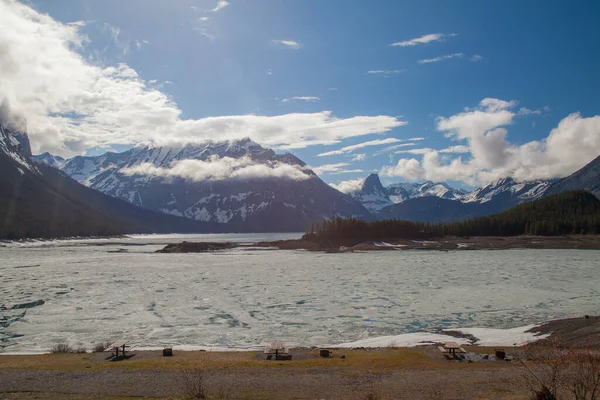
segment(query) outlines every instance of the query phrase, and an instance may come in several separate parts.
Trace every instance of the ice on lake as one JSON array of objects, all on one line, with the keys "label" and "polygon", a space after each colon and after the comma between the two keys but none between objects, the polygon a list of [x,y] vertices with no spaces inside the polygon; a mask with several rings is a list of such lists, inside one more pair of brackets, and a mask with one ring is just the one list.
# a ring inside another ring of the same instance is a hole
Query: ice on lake
[{"label": "ice on lake", "polygon": [[596,313],[600,302],[600,271],[597,267],[600,252],[575,250],[413,251],[390,251],[334,254],[254,249],[198,254],[157,254],[153,252],[168,243],[197,240],[252,242],[299,236],[298,235],[153,235],[115,239],[77,240],[4,244],[0,249],[0,348],[0,352],[42,352],[61,342],[90,347],[92,343],[106,340],[129,339],[143,349],[160,347],[253,349],[280,338],[289,346],[315,346],[352,343],[381,343],[386,340],[408,345],[418,344],[420,331],[437,338],[442,329],[468,328],[485,342],[486,332],[494,332],[491,337],[511,342],[524,333],[517,328],[500,335],[496,329],[510,329],[554,319]]}]

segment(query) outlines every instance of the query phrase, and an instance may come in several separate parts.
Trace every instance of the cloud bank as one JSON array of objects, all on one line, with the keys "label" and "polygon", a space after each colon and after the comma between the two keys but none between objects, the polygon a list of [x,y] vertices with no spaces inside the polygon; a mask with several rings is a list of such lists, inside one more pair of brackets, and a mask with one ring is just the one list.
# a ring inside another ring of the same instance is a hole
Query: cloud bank
[{"label": "cloud bank", "polygon": [[[437,181],[450,180],[462,181],[474,185],[481,185],[500,178],[510,176],[519,181],[564,177],[581,168],[600,154],[600,115],[584,118],[578,113],[573,113],[561,120],[545,139],[517,145],[507,141],[508,131],[506,127],[512,125],[516,116],[530,115],[534,113],[515,109],[517,102],[490,98],[481,100],[478,106],[447,118],[439,117],[435,128],[453,141],[463,143],[445,150],[425,149],[421,161],[415,158],[401,159],[394,165],[384,166],[380,172],[383,176],[398,177],[413,180],[425,179]],[[445,153],[467,152],[470,157],[449,158]]]},{"label": "cloud bank", "polygon": [[[262,144],[283,149],[299,148],[321,144],[335,144],[346,138],[386,132],[405,123],[394,117],[382,115],[336,118],[331,111],[288,114],[276,116],[245,115],[212,117],[199,119],[181,119],[182,112],[176,103],[156,85],[145,81],[129,65],[102,66],[90,62],[80,54],[89,40],[80,30],[84,22],[64,24],[15,0],[1,0],[0,6],[0,102],[10,123],[18,124],[31,135],[33,152],[49,151],[62,156],[81,154],[87,148],[144,143],[155,143],[159,145],[201,142],[213,139],[226,140],[240,139],[247,136]],[[295,42],[286,44],[293,47]]]},{"label": "cloud bank", "polygon": [[299,166],[282,163],[276,163],[261,164],[257,163],[247,156],[241,158],[221,157],[214,155],[206,160],[199,160],[189,159],[176,161],[167,168],[159,167],[151,163],[144,163],[123,169],[119,172],[129,176],[137,175],[161,178],[167,181],[177,178],[195,182],[206,181],[218,181],[234,179],[279,178],[287,178],[295,180],[304,180],[311,177]]}]

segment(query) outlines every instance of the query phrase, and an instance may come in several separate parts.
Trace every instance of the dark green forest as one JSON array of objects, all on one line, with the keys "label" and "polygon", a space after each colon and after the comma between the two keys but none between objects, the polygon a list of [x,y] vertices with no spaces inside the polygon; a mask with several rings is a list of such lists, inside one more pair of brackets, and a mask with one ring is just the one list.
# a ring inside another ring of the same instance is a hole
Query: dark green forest
[{"label": "dark green forest", "polygon": [[530,235],[550,236],[574,234],[598,234],[600,230],[600,200],[587,191],[570,191],[523,204],[497,214],[460,221],[445,223],[422,223],[391,219],[368,222],[362,220],[334,218],[316,223],[308,229],[304,239],[316,241],[342,239],[362,241],[401,238],[427,238],[449,236],[507,236]]}]

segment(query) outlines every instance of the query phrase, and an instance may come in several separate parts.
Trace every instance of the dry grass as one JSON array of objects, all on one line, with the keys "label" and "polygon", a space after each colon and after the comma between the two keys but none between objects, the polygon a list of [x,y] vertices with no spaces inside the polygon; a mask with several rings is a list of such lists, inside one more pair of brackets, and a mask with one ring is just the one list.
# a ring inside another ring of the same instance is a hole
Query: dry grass
[{"label": "dry grass", "polygon": [[[459,363],[446,361],[435,348],[400,348],[376,350],[334,350],[334,358],[319,358],[317,350],[293,350],[292,354],[298,357],[290,361],[264,361],[254,352],[175,352],[174,357],[163,357],[159,351],[150,352],[140,351],[131,359],[116,362],[106,361],[107,354],[51,354],[30,356],[0,355],[0,371],[14,369],[13,374],[25,370],[42,370],[65,371],[64,374],[43,376],[75,377],[82,371],[96,372],[103,380],[108,376],[122,380],[125,388],[130,387],[131,379],[144,381],[140,376],[165,376],[173,400],[180,399],[185,394],[200,393],[195,390],[183,392],[185,387],[177,378],[189,371],[196,371],[202,366],[200,377],[206,397],[210,399],[242,398],[255,399],[293,399],[304,398],[375,399],[383,400],[399,398],[397,394],[410,395],[414,398],[456,398],[455,390],[477,390],[478,396],[469,398],[507,399],[522,398],[514,384],[506,384],[504,376],[521,372],[508,362]],[[57,394],[39,394],[36,398],[24,394],[12,397],[19,400],[32,398],[45,399],[56,398]],[[104,399],[108,400],[113,398],[98,396],[63,396],[58,398]],[[140,395],[146,395],[147,384],[140,386]],[[66,391],[67,387],[60,383],[53,388]],[[191,383],[197,383],[198,374],[193,373]],[[281,390],[273,391],[273,385],[278,386]],[[128,397],[114,397],[114,400]],[[343,353],[347,358],[341,359]]]}]

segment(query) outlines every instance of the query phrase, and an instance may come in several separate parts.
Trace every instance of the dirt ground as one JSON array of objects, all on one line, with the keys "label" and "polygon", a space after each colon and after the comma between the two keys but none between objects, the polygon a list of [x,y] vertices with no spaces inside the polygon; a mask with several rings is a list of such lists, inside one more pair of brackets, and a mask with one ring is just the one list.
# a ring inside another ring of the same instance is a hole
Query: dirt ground
[{"label": "dirt ground", "polygon": [[[578,318],[553,321],[534,329],[541,333],[552,333],[549,340],[542,340],[526,348],[504,348],[513,361],[494,360],[495,348],[472,346],[463,346],[473,362],[449,360],[433,345],[413,348],[353,349],[335,349],[331,358],[320,358],[318,349],[291,349],[292,361],[266,361],[263,352],[174,352],[173,357],[163,357],[160,351],[132,351],[127,359],[115,360],[107,353],[23,355],[0,355],[0,399],[102,399],[109,400],[138,398],[167,399],[182,399],[190,396],[200,383],[209,399],[360,399],[371,400],[406,399],[530,399],[533,385],[539,385],[531,376],[532,371],[537,374],[555,362],[543,364],[543,358],[532,358],[533,354],[556,354],[558,342],[563,353],[566,345],[576,351],[594,355],[596,371],[600,371],[599,350],[600,316],[583,316]],[[580,374],[579,364],[564,364],[576,374]]]},{"label": "dirt ground", "polygon": [[[415,349],[335,350],[333,359],[318,358],[318,350],[293,350],[293,361],[266,361],[261,354],[249,352],[176,352],[172,358],[162,357],[160,352],[140,351],[127,360],[109,361],[106,354],[58,354],[29,356],[5,355],[0,357],[0,399],[97,399],[146,398],[177,399],[184,398],[192,385],[202,379],[209,398],[218,399],[494,399],[528,399],[527,389],[518,382],[525,369],[517,362],[493,361],[471,363],[446,360],[434,346]],[[493,349],[466,346],[468,351],[493,353]]]}]

